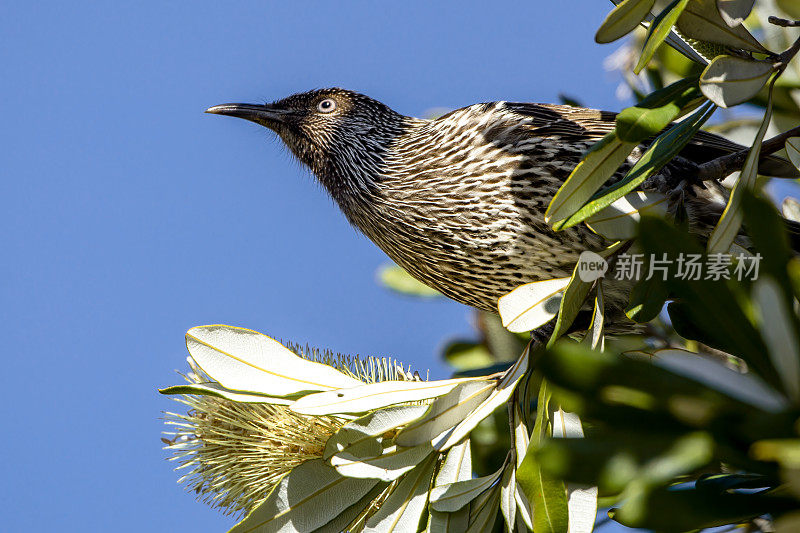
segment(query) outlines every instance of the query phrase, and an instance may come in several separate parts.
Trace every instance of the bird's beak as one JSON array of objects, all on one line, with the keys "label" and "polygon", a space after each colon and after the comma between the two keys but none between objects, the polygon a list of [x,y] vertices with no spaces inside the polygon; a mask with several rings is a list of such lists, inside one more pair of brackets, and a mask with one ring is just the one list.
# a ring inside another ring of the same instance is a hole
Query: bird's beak
[{"label": "bird's beak", "polygon": [[231,116],[248,120],[267,127],[273,126],[277,123],[284,122],[287,116],[290,112],[272,107],[268,105],[262,105],[235,103],[214,106],[206,109],[206,113]]}]

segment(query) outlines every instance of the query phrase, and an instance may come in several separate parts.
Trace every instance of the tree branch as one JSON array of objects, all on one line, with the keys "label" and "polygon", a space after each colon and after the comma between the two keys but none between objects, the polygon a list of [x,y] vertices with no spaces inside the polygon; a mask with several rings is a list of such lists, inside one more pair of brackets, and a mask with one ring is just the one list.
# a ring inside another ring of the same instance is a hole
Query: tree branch
[{"label": "tree branch", "polygon": [[[719,180],[724,178],[733,172],[741,169],[751,148],[747,148],[740,151],[720,157],[699,165],[696,175],[696,179],[700,181]],[[800,125],[787,131],[769,139],[763,142],[761,146],[760,157],[761,160],[783,148],[787,139],[796,136],[800,136]]]},{"label": "tree branch", "polygon": [[768,22],[772,24],[784,27],[796,27],[800,26],[800,21],[796,20],[794,21],[781,18],[773,16],[768,16]]}]

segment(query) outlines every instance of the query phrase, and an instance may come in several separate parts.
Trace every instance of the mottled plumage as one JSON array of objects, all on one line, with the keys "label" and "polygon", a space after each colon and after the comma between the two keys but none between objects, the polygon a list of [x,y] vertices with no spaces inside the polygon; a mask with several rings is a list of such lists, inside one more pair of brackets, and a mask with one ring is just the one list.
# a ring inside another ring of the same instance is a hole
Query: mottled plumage
[{"label": "mottled plumage", "polygon": [[[580,253],[587,249],[598,250],[608,243],[582,225],[555,233],[543,221],[549,201],[590,146],[614,127],[614,114],[570,106],[500,102],[476,104],[428,121],[407,117],[366,96],[341,89],[324,89],[296,95],[268,105],[228,104],[211,108],[209,112],[246,118],[276,131],[296,156],[310,168],[338,204],[348,220],[414,277],[459,302],[496,313],[497,299],[521,283],[569,275]],[[742,147],[711,134],[701,133],[682,154],[684,167],[689,161],[705,161]],[[611,331],[622,331],[629,327],[622,315],[627,289],[611,283],[606,292],[611,311]],[[699,221],[716,218],[724,206],[699,190],[700,196],[689,201],[690,218]],[[622,175],[641,153],[638,149],[618,173]]]}]

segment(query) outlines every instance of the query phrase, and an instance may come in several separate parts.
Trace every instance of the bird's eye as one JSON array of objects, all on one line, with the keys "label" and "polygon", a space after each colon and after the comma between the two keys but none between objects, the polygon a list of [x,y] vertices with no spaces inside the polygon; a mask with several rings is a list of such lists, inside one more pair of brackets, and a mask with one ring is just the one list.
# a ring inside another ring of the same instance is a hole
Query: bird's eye
[{"label": "bird's eye", "polygon": [[335,110],[337,106],[335,100],[331,98],[327,98],[320,101],[317,105],[317,110],[322,113],[329,113]]}]

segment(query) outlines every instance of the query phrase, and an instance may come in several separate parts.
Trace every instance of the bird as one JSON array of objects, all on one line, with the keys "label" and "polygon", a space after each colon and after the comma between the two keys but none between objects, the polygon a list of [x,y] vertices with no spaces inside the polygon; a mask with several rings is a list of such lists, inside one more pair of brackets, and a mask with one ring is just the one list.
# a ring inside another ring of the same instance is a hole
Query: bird
[{"label": "bird", "polygon": [[[230,103],[210,107],[205,112],[245,119],[274,131],[294,156],[312,172],[351,223],[413,277],[454,300],[478,309],[496,313],[499,298],[521,284],[569,276],[583,250],[599,251],[611,243],[582,224],[556,232],[544,220],[551,199],[592,145],[615,128],[615,113],[573,106],[499,101],[474,104],[431,119],[409,117],[366,95],[340,88],[324,88],[295,94],[271,103],[257,104]],[[677,171],[743,149],[741,145],[702,130],[662,172]],[[689,197],[686,209],[698,232],[708,234],[726,204],[720,192],[698,185]],[[631,282],[603,284],[606,304],[606,334],[632,333],[636,325],[624,315]],[[761,164],[770,175],[796,175],[796,169],[783,159],[771,158]],[[625,175],[646,147],[646,143],[634,151],[612,180]],[[552,329],[552,321],[536,331],[544,339]]]}]

